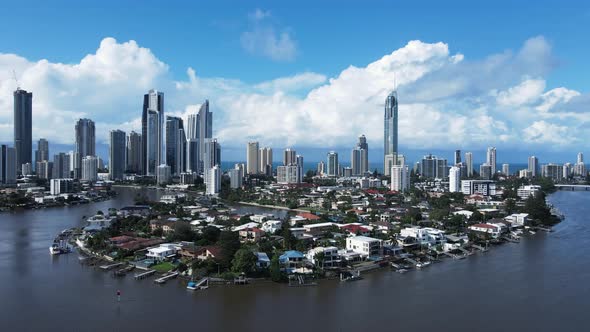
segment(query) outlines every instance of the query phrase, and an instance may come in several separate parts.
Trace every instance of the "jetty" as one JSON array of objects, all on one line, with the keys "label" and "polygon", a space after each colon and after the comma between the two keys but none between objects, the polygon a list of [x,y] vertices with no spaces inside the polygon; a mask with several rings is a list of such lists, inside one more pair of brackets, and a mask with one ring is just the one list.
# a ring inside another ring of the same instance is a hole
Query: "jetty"
[{"label": "jetty", "polygon": [[196,282],[191,281],[191,282],[188,283],[187,288],[189,290],[201,290],[208,289],[209,287],[209,279],[210,278],[206,277]]},{"label": "jetty", "polygon": [[156,273],[156,270],[147,270],[147,271],[137,274],[134,277],[135,280],[141,280],[146,278]]},{"label": "jetty", "polygon": [[177,272],[170,272],[159,278],[154,280],[155,283],[162,284],[166,283],[169,280],[177,277],[180,274]]},{"label": "jetty", "polygon": [[479,245],[475,244],[472,244],[471,247],[472,247],[479,250],[483,252],[487,252],[489,249],[487,247],[483,247]]},{"label": "jetty", "polygon": [[105,270],[105,271],[110,270],[123,265],[123,263],[113,263],[115,264],[104,265],[100,266],[100,269]]},{"label": "jetty", "polygon": [[520,242],[519,239],[516,239],[512,237],[504,236],[500,238],[506,241],[514,243],[518,243]]}]

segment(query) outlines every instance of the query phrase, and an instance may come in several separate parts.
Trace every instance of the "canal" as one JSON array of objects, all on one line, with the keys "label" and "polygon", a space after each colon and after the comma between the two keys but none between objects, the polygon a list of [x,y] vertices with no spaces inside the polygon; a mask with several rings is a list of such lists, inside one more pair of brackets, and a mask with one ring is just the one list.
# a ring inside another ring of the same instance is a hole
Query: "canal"
[{"label": "canal", "polygon": [[[132,330],[157,331],[174,328],[207,331],[290,331],[307,330],[320,331],[411,330],[468,331],[584,331],[590,322],[586,313],[589,306],[590,250],[590,194],[586,192],[557,192],[549,198],[567,218],[551,233],[540,232],[517,243],[506,244],[459,261],[447,260],[423,270],[401,274],[385,271],[366,274],[364,279],[355,283],[322,282],[316,287],[296,288],[270,283],[263,283],[244,286],[213,287],[206,291],[191,293],[175,281],[156,286],[151,280],[136,281],[130,277],[115,279],[110,274],[80,265],[75,254],[53,257],[48,254],[48,247],[56,233],[66,228],[84,225],[83,216],[89,216],[100,210],[132,204],[138,191],[156,199],[158,192],[120,187],[118,196],[110,201],[71,207],[27,211],[0,215],[0,322],[4,331],[128,331]],[[123,292],[121,302],[117,303],[116,290]]]}]

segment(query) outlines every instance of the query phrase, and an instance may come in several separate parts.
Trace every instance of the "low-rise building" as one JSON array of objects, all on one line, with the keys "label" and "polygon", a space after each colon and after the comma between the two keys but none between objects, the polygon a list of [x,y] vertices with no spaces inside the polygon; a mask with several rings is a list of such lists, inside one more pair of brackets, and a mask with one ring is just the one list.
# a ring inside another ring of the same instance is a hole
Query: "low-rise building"
[{"label": "low-rise building", "polygon": [[409,227],[401,229],[400,234],[400,239],[411,238],[415,239],[417,244],[421,246],[432,246],[441,245],[445,243],[446,239],[443,231],[438,229],[430,228],[423,228],[416,226],[414,227]]},{"label": "low-rise building", "polygon": [[240,230],[239,233],[240,242],[245,243],[255,243],[259,242],[262,237],[264,236],[265,232],[259,228],[255,227],[253,228],[248,228]]},{"label": "low-rise building", "polygon": [[531,196],[535,196],[541,193],[541,186],[537,185],[525,185],[520,187],[517,190],[517,194],[520,199],[525,200],[529,198]]},{"label": "low-rise building", "polygon": [[306,253],[306,257],[308,261],[317,266],[324,268],[335,267],[339,266],[341,261],[338,252],[338,248],[334,246],[328,247],[318,247],[311,249]]},{"label": "low-rise building", "polygon": [[513,214],[509,216],[508,216],[504,219],[512,224],[512,226],[517,226],[517,227],[526,225],[528,222],[528,218],[529,214],[525,213],[520,213],[518,214]]},{"label": "low-rise building", "polygon": [[160,246],[152,248],[148,248],[147,251],[146,257],[150,258],[156,261],[161,261],[173,258],[176,254],[179,249],[178,245],[169,243],[164,244],[160,244]]},{"label": "low-rise building", "polygon": [[382,247],[382,240],[365,236],[354,236],[346,239],[346,249],[360,254],[363,258],[367,258],[373,256],[380,256]]},{"label": "low-rise building", "polygon": [[497,223],[493,224],[485,223],[481,223],[470,226],[469,225],[469,230],[470,230],[475,233],[482,234],[487,234],[493,238],[495,239],[500,237],[501,235],[505,230],[505,225]]}]

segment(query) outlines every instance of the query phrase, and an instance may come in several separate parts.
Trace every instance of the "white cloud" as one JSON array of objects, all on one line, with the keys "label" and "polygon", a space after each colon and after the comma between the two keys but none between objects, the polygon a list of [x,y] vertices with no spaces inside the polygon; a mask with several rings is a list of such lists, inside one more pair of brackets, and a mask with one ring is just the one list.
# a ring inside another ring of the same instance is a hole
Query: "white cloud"
[{"label": "white cloud", "polygon": [[398,86],[400,146],[405,149],[478,149],[494,143],[498,148],[551,143],[552,148],[582,145],[576,138],[590,135],[589,96],[561,86],[547,91],[544,76],[552,66],[550,48],[544,39],[538,37],[526,42],[521,50],[504,52],[478,60],[467,59],[461,54],[452,54],[447,44],[410,41],[407,45],[364,66],[349,66],[334,77],[328,78],[319,73],[307,72],[249,85],[237,79],[200,77],[194,69],[188,67],[185,78],[173,80],[166,64],[149,50],[132,41],[120,43],[111,38],[105,38],[95,53],[85,56],[79,63],[65,64],[42,60],[34,62],[13,54],[0,54],[0,141],[12,141],[12,92],[15,87],[12,77],[12,68],[17,68],[22,88],[33,91],[34,139],[45,137],[56,143],[72,143],[74,123],[78,117],[90,117],[96,121],[99,141],[106,142],[110,129],[140,130],[142,95],[152,87],[164,91],[167,114],[186,116],[198,109],[198,105],[208,98],[214,115],[214,133],[225,147],[241,148],[248,139],[258,139],[264,144],[280,148],[287,146],[336,148],[353,146],[358,134],[366,134],[374,152],[383,146],[383,101],[394,85],[394,76]]},{"label": "white cloud", "polygon": [[243,48],[250,54],[264,56],[276,61],[290,61],[294,60],[297,54],[297,43],[293,38],[291,32],[287,29],[279,28],[278,25],[267,19],[271,16],[270,11],[263,11],[259,9],[248,15],[251,21],[249,29],[241,34],[240,41]]}]

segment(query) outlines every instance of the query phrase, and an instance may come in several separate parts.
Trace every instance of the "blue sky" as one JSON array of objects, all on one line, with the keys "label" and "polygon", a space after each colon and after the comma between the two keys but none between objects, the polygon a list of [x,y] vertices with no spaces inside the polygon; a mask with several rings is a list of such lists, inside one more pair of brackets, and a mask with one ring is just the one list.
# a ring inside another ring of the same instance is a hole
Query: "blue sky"
[{"label": "blue sky", "polygon": [[[0,14],[0,54],[13,54],[27,61],[26,65],[13,65],[10,59],[0,60],[0,82],[5,81],[4,90],[9,92],[10,66],[17,68],[24,84],[35,87],[35,92],[44,88],[35,82],[31,67],[44,58],[51,64],[62,63],[73,67],[67,74],[53,67],[43,77],[43,85],[55,84],[58,94],[87,98],[70,89],[88,84],[87,90],[104,89],[105,85],[91,86],[95,76],[75,81],[77,66],[86,55],[95,55],[105,37],[116,39],[115,47],[134,39],[138,48],[145,48],[163,67],[149,76],[138,88],[128,87],[129,95],[139,103],[144,86],[151,85],[169,94],[167,111],[184,115],[205,98],[212,99],[212,110],[218,112],[216,126],[230,157],[240,160],[243,141],[229,132],[246,130],[253,124],[224,122],[239,106],[223,100],[229,96],[240,97],[247,108],[272,115],[279,109],[297,105],[297,122],[301,127],[319,116],[311,111],[308,118],[300,114],[309,107],[309,93],[328,85],[351,66],[362,69],[416,40],[423,42],[420,52],[432,52],[428,45],[443,42],[448,51],[437,56],[423,77],[400,78],[400,99],[414,100],[407,108],[441,112],[444,117],[446,110],[431,106],[441,101],[440,97],[414,98],[420,89],[436,89],[454,69],[437,63],[461,54],[461,63],[484,67],[489,59],[508,53],[516,57],[532,38],[541,38],[525,62],[508,60],[507,65],[516,65],[521,72],[501,80],[476,92],[466,89],[445,96],[444,104],[457,110],[458,115],[468,118],[475,113],[503,122],[489,124],[500,131],[492,134],[506,138],[489,142],[520,154],[519,143],[528,151],[544,153],[547,146],[558,144],[552,153],[583,150],[584,144],[567,138],[559,139],[560,134],[572,129],[578,135],[589,133],[590,119],[572,118],[566,123],[563,117],[546,115],[542,124],[532,120],[532,114],[512,117],[501,107],[482,110],[482,104],[473,104],[490,94],[515,91],[510,88],[535,86],[539,98],[517,103],[504,99],[503,106],[536,109],[543,103],[542,94],[562,87],[572,92],[554,107],[568,107],[569,98],[584,99],[589,90],[590,67],[586,64],[590,46],[587,42],[590,29],[590,6],[582,1],[496,1],[473,5],[473,1],[258,1],[217,1],[210,3],[182,1],[104,1],[94,4],[71,1],[4,2]],[[38,94],[45,114],[63,114],[65,122],[80,116],[88,116],[103,124],[103,138],[111,125],[129,129],[138,123],[133,103],[106,100],[107,106],[89,102],[76,109],[74,104],[44,99],[49,92]],[[305,139],[306,134],[278,137],[262,131],[247,132],[244,139],[257,139],[278,149],[292,145],[304,148],[318,148]],[[348,149],[358,135],[383,125],[379,123],[374,126],[351,127],[348,139],[341,132],[321,143],[327,149]],[[410,136],[400,143],[408,151],[444,150],[443,144],[427,144],[432,140]],[[300,87],[262,89],[257,85],[294,77],[308,72]],[[448,150],[454,150],[459,142],[468,141],[463,149],[484,150],[486,143],[481,139],[470,139],[475,133],[460,129],[465,138],[448,144]],[[9,109],[0,103],[0,128],[10,129]],[[43,134],[56,143],[67,144],[67,137],[53,134],[46,130]],[[323,113],[321,107],[340,95],[332,92],[313,112]],[[118,107],[122,111],[107,115],[96,111],[106,107]],[[382,137],[378,133],[368,139],[379,150]],[[585,114],[587,103],[577,102],[575,112]],[[194,69],[198,84],[192,84],[186,68]],[[186,90],[170,92],[180,82],[188,85]],[[314,129],[329,137],[331,131],[321,126]],[[389,82],[375,91],[378,101]],[[400,130],[415,131],[415,121]],[[382,112],[378,106],[358,112]],[[397,62],[408,65],[411,59],[401,58]],[[138,65],[133,75],[142,75]],[[555,131],[551,137],[541,133]],[[543,57],[542,65],[534,61]],[[278,131],[285,124],[277,123]],[[446,131],[455,130],[450,124]]]}]

